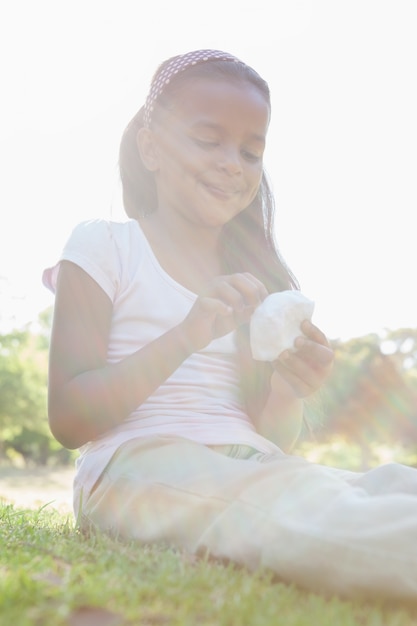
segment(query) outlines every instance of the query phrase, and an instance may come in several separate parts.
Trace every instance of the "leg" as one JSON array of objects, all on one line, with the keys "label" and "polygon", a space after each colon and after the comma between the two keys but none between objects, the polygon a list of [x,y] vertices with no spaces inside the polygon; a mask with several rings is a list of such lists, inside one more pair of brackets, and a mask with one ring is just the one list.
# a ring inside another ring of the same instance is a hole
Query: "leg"
[{"label": "leg", "polygon": [[[266,458],[234,459],[187,440],[162,437],[129,442],[122,447],[109,465],[100,482],[86,503],[84,512],[92,522],[104,530],[147,543],[160,542],[179,546],[193,553],[207,552],[216,557],[233,561],[252,569],[263,567],[273,570],[284,580],[321,592],[337,593],[351,597],[355,595],[374,595],[417,602],[417,471],[398,465],[387,466],[378,474],[355,474],[312,464],[301,458],[280,454]],[[388,486],[393,475],[393,487]]]}]

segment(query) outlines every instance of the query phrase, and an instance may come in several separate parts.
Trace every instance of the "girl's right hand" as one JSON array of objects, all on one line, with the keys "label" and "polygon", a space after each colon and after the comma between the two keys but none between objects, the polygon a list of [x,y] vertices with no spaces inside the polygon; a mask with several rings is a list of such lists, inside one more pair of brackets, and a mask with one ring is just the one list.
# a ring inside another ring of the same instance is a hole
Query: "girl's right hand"
[{"label": "girl's right hand", "polygon": [[191,353],[204,347],[214,338],[224,335],[249,318],[253,310],[267,295],[263,285],[249,274],[239,274],[217,278],[202,293],[183,322],[134,352],[113,363],[109,363],[107,354],[114,304],[94,279],[73,263],[63,261],[60,267],[54,309],[54,321],[51,336],[48,390],[48,410],[51,429],[56,439],[69,448],[77,448],[117,426],[150,396],[160,385],[164,383]]},{"label": "girl's right hand", "polygon": [[242,324],[248,322],[255,309],[266,297],[268,293],[263,283],[248,272],[216,277],[204,290],[198,298],[187,316],[180,326],[185,339],[191,351],[197,351],[202,349],[214,339],[225,335],[232,331]]}]

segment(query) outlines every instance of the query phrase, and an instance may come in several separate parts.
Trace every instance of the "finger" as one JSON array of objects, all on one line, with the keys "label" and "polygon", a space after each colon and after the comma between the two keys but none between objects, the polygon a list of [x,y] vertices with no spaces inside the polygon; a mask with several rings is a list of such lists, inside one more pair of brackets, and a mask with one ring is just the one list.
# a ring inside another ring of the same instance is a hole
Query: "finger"
[{"label": "finger", "polygon": [[305,319],[301,325],[301,330],[304,334],[308,338],[315,342],[325,346],[331,346],[325,334],[316,326],[309,320]]},{"label": "finger", "polygon": [[287,354],[282,355],[280,361],[287,369],[292,372],[309,387],[316,389],[323,384],[323,380],[328,376],[327,365],[323,366],[317,363],[317,361],[309,361],[302,355],[297,352],[289,352],[288,350]]},{"label": "finger", "polygon": [[210,295],[210,299],[216,300],[223,303],[229,310],[230,313],[237,313],[243,311],[245,307],[245,300],[240,292],[230,281],[220,280],[213,286]]},{"label": "finger", "polygon": [[310,374],[305,373],[300,375],[300,371],[294,371],[289,362],[278,360],[274,363],[274,368],[292,388],[296,396],[300,398],[307,397],[316,391],[321,384],[321,381],[312,382]]},{"label": "finger", "polygon": [[208,295],[220,299],[229,306],[232,307],[235,313],[239,314],[245,311],[249,314],[263,301],[266,290],[262,283],[249,274],[243,273],[220,277],[211,285]]},{"label": "finger", "polygon": [[254,308],[260,305],[267,296],[268,293],[263,283],[251,274],[246,272],[229,275],[230,283],[241,295],[244,300],[246,307],[250,306]]},{"label": "finger", "polygon": [[202,312],[209,316],[215,317],[216,315],[222,316],[233,315],[233,307],[228,304],[222,300],[217,298],[209,297],[201,297],[199,302]]},{"label": "finger", "polygon": [[246,280],[248,285],[252,285],[253,293],[253,303],[257,305],[263,302],[263,301],[269,294],[265,286],[261,281],[251,274],[247,272],[243,274],[244,279]]},{"label": "finger", "polygon": [[294,345],[297,354],[303,359],[308,362],[311,366],[321,368],[326,368],[332,364],[334,359],[334,353],[331,347],[311,340],[301,336],[295,340]]}]

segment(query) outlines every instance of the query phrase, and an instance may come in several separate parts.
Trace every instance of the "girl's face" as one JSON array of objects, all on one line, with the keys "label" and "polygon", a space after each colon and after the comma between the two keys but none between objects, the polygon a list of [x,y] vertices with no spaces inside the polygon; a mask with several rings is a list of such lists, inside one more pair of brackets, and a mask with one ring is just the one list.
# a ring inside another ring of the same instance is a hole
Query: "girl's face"
[{"label": "girl's face", "polygon": [[206,79],[200,79],[186,85],[177,93],[172,107],[168,110],[156,107],[154,129],[151,133],[153,164],[158,196],[158,211],[176,211],[189,221],[202,226],[221,227],[249,205],[254,198],[261,182],[266,135],[270,116],[269,106],[256,87],[246,82],[230,82]]}]

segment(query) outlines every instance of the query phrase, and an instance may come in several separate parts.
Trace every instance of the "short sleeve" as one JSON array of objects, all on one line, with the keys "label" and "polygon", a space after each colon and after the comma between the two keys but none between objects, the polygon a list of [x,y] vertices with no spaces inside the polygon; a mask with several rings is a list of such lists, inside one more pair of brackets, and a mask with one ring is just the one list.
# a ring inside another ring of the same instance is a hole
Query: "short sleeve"
[{"label": "short sleeve", "polygon": [[84,270],[89,276],[93,278],[113,302],[120,283],[120,262],[117,244],[115,240],[112,223],[103,219],[96,219],[82,222],[75,227],[65,245],[58,263],[54,266],[44,270],[42,278],[44,285],[54,293],[55,292],[60,262],[65,260],[74,263]]}]

